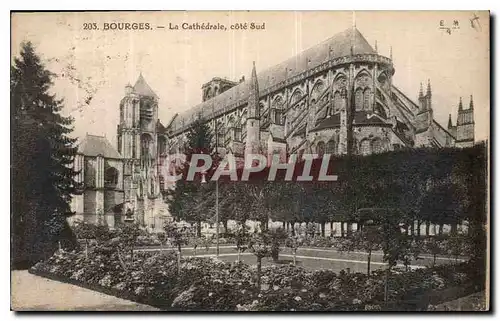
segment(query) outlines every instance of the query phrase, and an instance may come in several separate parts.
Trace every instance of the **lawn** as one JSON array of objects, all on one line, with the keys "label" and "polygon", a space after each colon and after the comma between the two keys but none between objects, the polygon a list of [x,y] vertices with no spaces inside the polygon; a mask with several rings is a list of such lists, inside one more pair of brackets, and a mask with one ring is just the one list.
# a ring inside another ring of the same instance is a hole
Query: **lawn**
[{"label": "lawn", "polygon": [[[330,269],[336,272],[340,272],[349,268],[351,272],[359,272],[366,273],[367,265],[367,254],[360,252],[340,252],[334,249],[306,248],[299,248],[297,252],[297,265],[311,270]],[[293,257],[291,249],[287,248],[282,248],[279,257],[278,263],[273,262],[271,258],[263,258],[263,265],[276,264],[289,264],[293,263]],[[219,259],[228,262],[233,262],[237,260],[237,252],[234,246],[228,245],[220,245]],[[387,265],[383,261],[383,254],[380,252],[373,252],[371,260],[371,270],[382,269]],[[421,268],[432,265],[433,259],[431,255],[423,255],[420,259],[411,263],[411,268]],[[208,257],[215,256],[216,250],[214,246],[207,249],[198,247],[196,254],[197,257]],[[248,264],[256,264],[256,258],[252,253],[248,251],[241,253],[240,260]],[[443,264],[455,262],[455,258],[437,257],[436,264]],[[194,256],[194,250],[191,246],[182,250],[182,256]],[[153,248],[146,251],[176,251],[171,248]]]}]

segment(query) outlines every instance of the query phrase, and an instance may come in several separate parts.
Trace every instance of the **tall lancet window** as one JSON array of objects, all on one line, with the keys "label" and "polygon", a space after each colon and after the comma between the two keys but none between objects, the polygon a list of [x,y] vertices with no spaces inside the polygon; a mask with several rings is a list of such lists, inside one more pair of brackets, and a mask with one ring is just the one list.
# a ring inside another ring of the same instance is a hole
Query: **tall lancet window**
[{"label": "tall lancet window", "polygon": [[238,142],[241,142],[242,140],[242,131],[241,124],[238,123],[234,129],[234,140]]},{"label": "tall lancet window", "polygon": [[222,121],[218,121],[217,126],[217,141],[218,147],[224,147],[225,145],[225,129],[224,124]]},{"label": "tall lancet window", "polygon": [[334,94],[334,113],[336,113],[340,111],[342,103],[341,95],[339,91],[336,91]]},{"label": "tall lancet window", "polygon": [[148,134],[145,133],[141,135],[141,156],[143,163],[143,165],[148,165],[152,155],[151,156],[151,151],[152,137]]},{"label": "tall lancet window", "polygon": [[367,111],[371,110],[371,98],[372,92],[370,88],[366,88],[364,91],[364,96],[363,94],[364,99],[363,104],[363,109]]},{"label": "tall lancet window", "polygon": [[274,99],[272,106],[272,110],[273,112],[271,116],[272,122],[278,125],[284,125],[284,112],[283,107],[284,109],[284,104],[283,100],[281,96],[279,96]]},{"label": "tall lancet window", "polygon": [[337,150],[337,146],[336,142],[334,138],[333,138],[327,142],[326,149],[326,154],[332,155],[336,154]]},{"label": "tall lancet window", "polygon": [[358,111],[363,109],[363,91],[361,88],[357,88],[355,92],[355,110]]}]

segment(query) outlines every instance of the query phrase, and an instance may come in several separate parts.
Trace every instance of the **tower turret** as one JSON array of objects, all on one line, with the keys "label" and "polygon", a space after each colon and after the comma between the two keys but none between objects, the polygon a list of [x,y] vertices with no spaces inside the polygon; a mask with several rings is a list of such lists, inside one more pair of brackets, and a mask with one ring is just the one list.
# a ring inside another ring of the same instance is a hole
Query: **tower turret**
[{"label": "tower turret", "polygon": [[474,134],[475,128],[473,103],[472,94],[468,109],[463,108],[462,100],[461,96],[459,102],[457,120],[457,127],[456,141],[455,145],[458,147],[468,147],[473,146],[474,142]]}]

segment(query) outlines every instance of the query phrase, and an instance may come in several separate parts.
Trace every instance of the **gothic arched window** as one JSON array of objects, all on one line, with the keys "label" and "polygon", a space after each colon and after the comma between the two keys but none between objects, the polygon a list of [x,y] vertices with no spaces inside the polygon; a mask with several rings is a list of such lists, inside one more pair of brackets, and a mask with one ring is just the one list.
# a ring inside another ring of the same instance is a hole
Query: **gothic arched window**
[{"label": "gothic arched window", "polygon": [[149,160],[151,156],[151,147],[152,139],[150,135],[148,134],[142,134],[141,137],[141,158],[144,160]]},{"label": "gothic arched window", "polygon": [[105,186],[111,188],[115,188],[118,183],[118,175],[119,177],[118,171],[117,169],[113,167],[108,167],[105,172],[104,179]]},{"label": "gothic arched window", "polygon": [[218,147],[222,147],[225,146],[225,131],[224,124],[220,121],[218,121],[217,126],[217,137],[216,135]]},{"label": "gothic arched window", "polygon": [[295,104],[302,98],[303,94],[301,90],[300,89],[296,89],[293,93],[290,99],[290,106],[293,106],[295,110],[295,108],[297,108],[298,107],[293,105]]},{"label": "gothic arched window", "polygon": [[358,111],[363,109],[363,91],[361,88],[357,88],[355,92],[355,110]]},{"label": "gothic arched window", "polygon": [[322,81],[320,80],[316,82],[316,83],[311,91],[311,103],[314,99],[315,103],[324,91],[324,85]]},{"label": "gothic arched window", "polygon": [[332,155],[336,154],[337,150],[337,146],[336,142],[333,138],[327,142],[326,149],[326,154],[328,154]]},{"label": "gothic arched window", "polygon": [[334,95],[334,113],[340,111],[342,103],[341,95],[339,91],[336,91]]},{"label": "gothic arched window", "polygon": [[364,96],[363,94],[364,99],[363,104],[363,109],[369,111],[367,110],[371,110],[371,104],[370,104],[372,92],[370,88],[366,88],[364,91]]},{"label": "gothic arched window", "polygon": [[160,191],[164,191],[165,189],[165,181],[163,176],[161,174],[159,177],[159,183]]},{"label": "gothic arched window", "polygon": [[284,104],[283,100],[281,96],[277,96],[279,97],[276,97],[273,103],[272,108],[274,112],[274,115],[271,115],[271,121],[276,124],[281,125],[285,124],[282,122],[284,121],[283,117],[284,115],[283,110]]},{"label": "gothic arched window", "polygon": [[372,150],[371,149],[371,144],[369,140],[367,139],[365,139],[360,142],[360,154],[363,155],[368,155],[370,154]]}]

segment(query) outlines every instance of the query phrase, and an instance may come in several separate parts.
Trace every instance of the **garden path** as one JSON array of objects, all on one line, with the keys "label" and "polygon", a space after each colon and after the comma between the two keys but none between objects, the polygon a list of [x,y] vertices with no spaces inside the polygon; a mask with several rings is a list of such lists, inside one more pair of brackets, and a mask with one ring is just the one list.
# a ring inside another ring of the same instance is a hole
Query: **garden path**
[{"label": "garden path", "polygon": [[118,298],[76,286],[51,280],[31,274],[26,270],[11,271],[11,309],[15,311],[152,311],[159,310],[153,307]]}]

